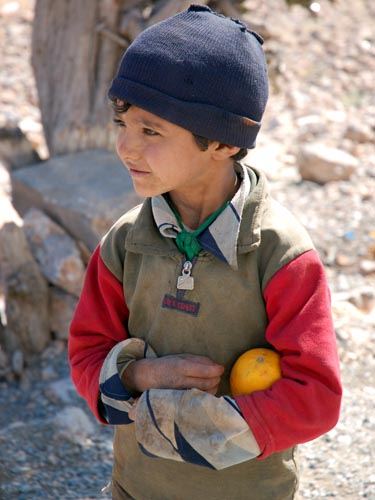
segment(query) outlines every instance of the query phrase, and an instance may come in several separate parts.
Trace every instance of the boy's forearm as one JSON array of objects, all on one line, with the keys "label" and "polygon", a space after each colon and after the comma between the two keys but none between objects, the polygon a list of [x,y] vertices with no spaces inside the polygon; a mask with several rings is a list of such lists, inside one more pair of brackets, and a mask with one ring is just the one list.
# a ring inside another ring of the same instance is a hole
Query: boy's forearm
[{"label": "boy's forearm", "polygon": [[128,364],[126,368],[122,371],[121,376],[121,380],[124,386],[129,392],[134,393],[139,392],[141,393],[148,388],[147,386],[149,385],[147,381],[149,369],[148,371],[149,360],[143,359],[141,360],[134,360]]},{"label": "boy's forearm", "polygon": [[166,356],[155,359],[145,359],[133,360],[130,363],[125,361],[127,367],[123,370],[119,366],[119,371],[121,375],[121,380],[127,390],[133,393],[141,393],[150,389],[186,389],[195,388],[212,394],[216,394],[224,368],[206,357],[187,354],[177,355]]},{"label": "boy's forearm", "polygon": [[[216,469],[222,469],[256,457],[260,452],[257,442],[233,399],[225,396],[219,398],[200,390],[146,389],[140,396],[130,393],[122,382],[120,370],[123,363],[129,371],[131,381],[138,390],[137,369],[148,372],[141,383],[159,385],[160,381],[154,374],[166,376],[172,365],[190,373],[205,373],[211,374],[218,370],[217,366],[207,358],[201,356],[185,355],[167,356],[159,358],[149,345],[145,346],[144,340],[132,338],[116,344],[107,356],[100,374],[101,397],[109,423],[116,425],[134,424],[137,441],[142,451],[153,456],[202,465]],[[148,358],[144,359],[145,351]]]}]

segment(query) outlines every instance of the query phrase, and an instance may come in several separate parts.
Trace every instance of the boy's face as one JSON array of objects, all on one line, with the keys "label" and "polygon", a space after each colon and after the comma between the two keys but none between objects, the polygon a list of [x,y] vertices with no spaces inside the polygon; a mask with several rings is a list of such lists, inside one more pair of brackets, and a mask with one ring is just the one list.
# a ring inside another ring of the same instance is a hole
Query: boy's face
[{"label": "boy's face", "polygon": [[192,133],[147,111],[132,105],[126,112],[116,115],[115,121],[119,126],[116,148],[119,157],[128,170],[132,178],[135,190],[140,196],[150,197],[169,192],[179,192],[188,195],[197,189],[201,190],[212,178],[212,173],[210,167],[210,151],[201,151],[196,143]]}]

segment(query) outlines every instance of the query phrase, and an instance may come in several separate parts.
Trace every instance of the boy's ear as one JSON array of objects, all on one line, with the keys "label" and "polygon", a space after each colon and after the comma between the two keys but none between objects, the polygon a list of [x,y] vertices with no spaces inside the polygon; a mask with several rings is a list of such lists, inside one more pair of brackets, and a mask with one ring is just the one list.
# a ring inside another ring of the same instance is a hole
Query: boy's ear
[{"label": "boy's ear", "polygon": [[241,148],[239,147],[221,143],[217,141],[213,141],[209,146],[211,150],[211,155],[213,159],[218,160],[224,160],[234,155],[239,152]]}]

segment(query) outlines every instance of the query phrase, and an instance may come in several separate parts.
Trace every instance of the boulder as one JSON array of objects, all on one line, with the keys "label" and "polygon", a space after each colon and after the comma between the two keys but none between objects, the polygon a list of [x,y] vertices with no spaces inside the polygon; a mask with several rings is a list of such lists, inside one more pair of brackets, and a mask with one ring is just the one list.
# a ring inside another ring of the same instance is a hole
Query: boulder
[{"label": "boulder", "polygon": [[46,346],[50,340],[48,318],[48,291],[47,284],[40,272],[38,266],[30,252],[24,232],[22,220],[7,197],[3,196],[0,200],[0,296],[2,305],[1,326],[1,340],[7,352],[14,352],[21,349],[26,358],[28,354],[41,352]]},{"label": "boulder", "polygon": [[76,394],[76,390],[72,382],[71,377],[67,377],[62,379],[59,379],[50,383],[48,389],[48,393],[51,398],[58,402],[61,402],[67,404],[71,403],[77,395]]},{"label": "boulder", "polygon": [[251,150],[245,160],[249,164],[263,171],[269,179],[275,179],[281,176],[280,175],[285,173],[285,164],[283,161],[286,153],[284,145],[279,141],[268,140],[264,136],[257,144],[256,148]]},{"label": "boulder", "polygon": [[14,373],[19,377],[22,375],[24,368],[24,355],[22,351],[18,349],[13,353],[11,363],[12,361],[12,368]]},{"label": "boulder", "polygon": [[368,125],[361,123],[353,123],[347,126],[344,137],[354,142],[360,143],[364,143],[375,142],[375,130],[371,130],[371,129]]},{"label": "boulder", "polygon": [[[7,355],[4,351],[1,345],[0,346],[0,380],[8,374],[10,370],[10,363],[9,359]],[[1,329],[1,325],[0,323],[0,327]]]},{"label": "boulder", "polygon": [[375,260],[366,259],[362,259],[360,262],[360,270],[363,275],[367,275],[375,273]]},{"label": "boulder", "polygon": [[51,283],[74,295],[79,296],[83,281],[85,267],[82,261],[79,250],[75,242],[64,230],[41,211],[35,208],[27,211],[24,217],[24,226],[25,232],[30,248],[35,259],[38,263],[41,271],[47,280]]},{"label": "boulder", "polygon": [[367,313],[371,313],[375,307],[375,290],[370,286],[365,286],[355,290],[351,292],[348,299],[350,303],[354,304],[357,308]]},{"label": "boulder", "polygon": [[95,430],[94,426],[89,418],[81,408],[73,406],[69,406],[58,412],[55,422],[55,425],[59,436],[68,439],[72,442],[80,444],[84,444],[86,440],[92,436]]},{"label": "boulder", "polygon": [[302,179],[316,182],[320,184],[324,184],[331,181],[348,180],[355,171],[358,166],[358,160],[353,156],[346,152],[339,149],[328,147],[320,143],[311,143],[300,148],[297,157],[297,162],[300,174]]},{"label": "boulder", "polygon": [[0,127],[0,158],[4,159],[13,169],[23,167],[29,164],[34,164],[40,160],[38,153],[34,149],[32,145],[18,126],[4,125]]},{"label": "boulder", "polygon": [[11,196],[11,180],[9,172],[8,167],[5,163],[0,160],[0,197],[4,197],[10,198]]},{"label": "boulder", "polygon": [[104,150],[89,150],[80,153],[58,156],[37,165],[18,170],[12,175],[14,204],[21,214],[31,207],[39,208],[49,215],[70,233],[76,240],[81,241],[92,251],[98,243],[100,239],[115,221],[125,212],[142,201],[133,191],[131,179],[121,162],[114,154]]},{"label": "boulder", "polygon": [[55,287],[50,287],[50,329],[58,340],[67,340],[68,336],[70,323],[77,303],[77,298]]},{"label": "boulder", "polygon": [[298,133],[298,141],[303,142],[301,141],[312,140],[316,141],[319,136],[322,136],[327,133],[328,125],[327,127],[327,122],[323,119],[321,115],[317,114],[308,114],[310,115],[305,115],[297,119],[296,122]]}]

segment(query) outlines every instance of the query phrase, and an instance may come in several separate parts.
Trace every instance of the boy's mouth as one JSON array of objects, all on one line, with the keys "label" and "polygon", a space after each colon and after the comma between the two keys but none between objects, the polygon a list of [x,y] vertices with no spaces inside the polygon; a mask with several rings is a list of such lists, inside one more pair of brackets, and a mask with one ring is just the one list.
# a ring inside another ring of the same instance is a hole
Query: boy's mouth
[{"label": "boy's mouth", "polygon": [[136,177],[144,176],[150,174],[150,172],[148,171],[140,170],[137,168],[136,168],[131,164],[127,163],[127,165],[130,175]]},{"label": "boy's mouth", "polygon": [[150,172],[141,171],[132,169],[130,169],[129,172],[132,177],[142,177],[146,176],[150,174]]}]

